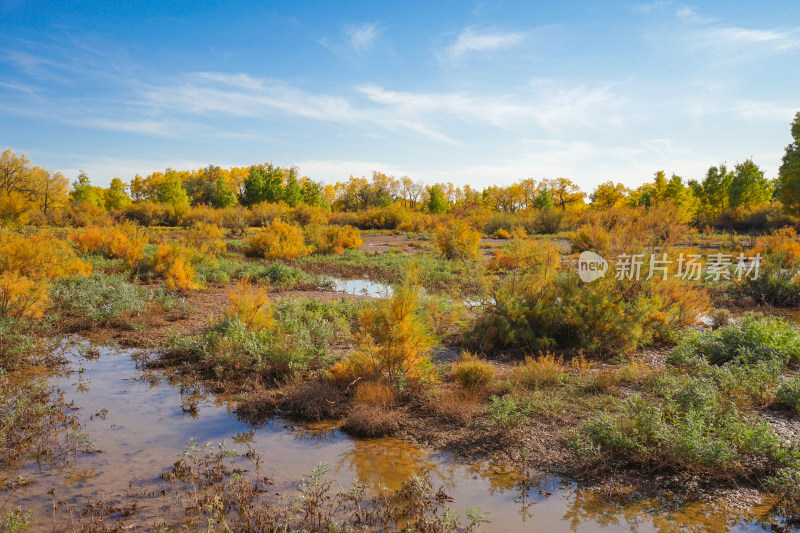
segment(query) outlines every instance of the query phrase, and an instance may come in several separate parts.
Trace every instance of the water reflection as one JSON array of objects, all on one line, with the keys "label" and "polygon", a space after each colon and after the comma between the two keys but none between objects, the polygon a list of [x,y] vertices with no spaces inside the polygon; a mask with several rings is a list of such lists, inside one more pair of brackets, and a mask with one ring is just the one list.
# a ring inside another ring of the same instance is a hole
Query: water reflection
[{"label": "water reflection", "polygon": [[[351,440],[338,431],[336,423],[293,425],[274,419],[256,428],[236,418],[230,398],[206,395],[201,390],[157,379],[156,375],[142,376],[129,352],[103,348],[99,359],[81,343],[66,352],[75,372],[48,377],[52,385],[60,388],[81,407],[82,422],[102,453],[81,455],[57,470],[31,464],[17,472],[38,482],[8,495],[7,509],[18,506],[31,510],[37,519],[36,530],[52,530],[52,504],[58,501],[79,505],[103,497],[124,501],[131,481],[135,490],[156,491],[162,487],[159,475],[172,465],[191,438],[201,444],[227,441],[230,447],[245,451],[251,448],[262,457],[262,470],[277,482],[276,490],[306,475],[318,462],[331,465],[330,478],[348,488],[354,477],[372,485],[395,489],[412,475],[429,470],[436,487],[441,486],[454,498],[453,509],[463,516],[468,506],[488,511],[491,522],[483,531],[529,531],[532,527],[540,531],[674,531],[677,526],[688,530],[755,531],[767,528],[766,507],[758,504],[734,513],[722,501],[718,506],[642,496],[623,488],[614,492],[583,488],[571,482],[536,472],[525,476],[501,465],[482,462],[466,462],[394,439]],[[155,504],[152,508],[142,507],[138,516],[141,524],[160,512]]]}]

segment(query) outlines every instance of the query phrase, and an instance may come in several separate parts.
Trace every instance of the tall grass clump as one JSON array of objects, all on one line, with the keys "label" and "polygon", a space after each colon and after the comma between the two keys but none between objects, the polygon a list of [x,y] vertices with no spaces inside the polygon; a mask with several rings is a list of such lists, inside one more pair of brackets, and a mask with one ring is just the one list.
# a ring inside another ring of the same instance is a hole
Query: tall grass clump
[{"label": "tall grass clump", "polygon": [[482,390],[488,388],[494,381],[496,377],[496,370],[492,364],[469,352],[463,352],[459,361],[453,364],[452,369],[452,373],[456,380],[464,389],[471,390]]}]

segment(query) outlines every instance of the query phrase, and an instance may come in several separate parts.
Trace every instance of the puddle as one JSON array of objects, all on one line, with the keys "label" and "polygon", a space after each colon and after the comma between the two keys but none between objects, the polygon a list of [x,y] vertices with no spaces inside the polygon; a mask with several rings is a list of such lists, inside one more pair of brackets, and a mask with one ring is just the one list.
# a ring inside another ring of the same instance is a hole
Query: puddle
[{"label": "puddle", "polygon": [[380,297],[387,296],[392,294],[392,288],[390,285],[372,281],[365,279],[342,279],[334,278],[334,290],[338,292],[342,292],[353,295],[363,295],[373,297]]},{"label": "puddle", "polygon": [[[38,481],[13,493],[3,508],[31,510],[36,522],[33,531],[53,531],[52,504],[59,500],[79,505],[100,497],[119,498],[127,493],[130,481],[134,488],[157,491],[164,485],[158,476],[172,465],[191,438],[201,444],[227,441],[229,447],[245,452],[248,445],[263,457],[262,472],[274,478],[277,487],[307,475],[318,462],[330,465],[328,477],[348,488],[355,474],[363,481],[394,489],[423,467],[431,470],[435,487],[442,486],[454,498],[453,509],[464,518],[467,506],[489,512],[490,522],[478,531],[673,531],[679,529],[726,531],[764,531],[768,525],[758,523],[757,508],[734,515],[722,503],[716,510],[710,506],[684,505],[664,497],[643,499],[630,495],[611,499],[599,493],[551,476],[535,475],[527,484],[515,473],[487,463],[462,463],[445,454],[436,454],[395,439],[356,440],[345,437],[332,424],[291,425],[275,420],[257,428],[240,421],[232,411],[233,405],[222,398],[185,391],[164,381],[141,381],[130,351],[101,347],[99,357],[81,358],[78,347],[68,353],[73,372],[51,378],[51,385],[62,390],[77,405],[86,430],[102,453],[79,455],[66,467],[48,470],[29,465],[21,473]],[[156,510],[141,509],[136,520],[145,525]]]}]

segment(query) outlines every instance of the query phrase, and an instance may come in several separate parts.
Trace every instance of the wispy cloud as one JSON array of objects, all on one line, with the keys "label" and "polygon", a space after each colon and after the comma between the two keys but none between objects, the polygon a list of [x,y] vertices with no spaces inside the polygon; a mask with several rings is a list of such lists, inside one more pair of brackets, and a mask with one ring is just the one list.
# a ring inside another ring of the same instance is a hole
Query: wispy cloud
[{"label": "wispy cloud", "polygon": [[345,34],[347,35],[349,43],[352,49],[358,53],[368,52],[371,49],[383,30],[376,23],[367,23],[357,26],[349,26],[345,28]]},{"label": "wispy cloud", "polygon": [[718,48],[742,45],[762,45],[776,51],[784,51],[800,49],[800,29],[782,30],[763,30],[734,27],[713,28],[709,33],[707,39],[701,40],[701,44]]},{"label": "wispy cloud", "polygon": [[472,27],[466,27],[448,49],[449,54],[454,57],[460,57],[468,53],[473,52],[492,51],[510,47],[522,42],[525,38],[527,34],[515,32],[505,32],[494,30],[479,30]]}]

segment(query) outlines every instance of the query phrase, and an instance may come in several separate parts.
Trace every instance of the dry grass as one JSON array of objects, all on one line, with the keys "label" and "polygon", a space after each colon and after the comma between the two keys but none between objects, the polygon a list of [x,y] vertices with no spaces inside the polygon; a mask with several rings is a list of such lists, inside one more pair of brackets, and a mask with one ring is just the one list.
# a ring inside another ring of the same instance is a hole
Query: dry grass
[{"label": "dry grass", "polygon": [[513,370],[512,375],[514,381],[529,388],[534,389],[546,386],[554,385],[562,381],[565,373],[565,369],[561,358],[556,359],[553,354],[548,352],[536,358],[530,357],[526,357],[524,364],[516,366]]},{"label": "dry grass", "polygon": [[460,360],[452,366],[452,371],[453,375],[462,388],[469,390],[484,390],[490,386],[494,381],[496,377],[496,370],[492,364],[477,357],[476,355],[469,352],[463,352]]},{"label": "dry grass", "polygon": [[356,406],[348,415],[341,428],[347,434],[358,437],[373,438],[393,435],[400,429],[402,416],[400,412],[386,409],[375,406]]},{"label": "dry grass", "polygon": [[355,391],[353,399],[356,405],[363,407],[377,407],[387,409],[394,406],[396,400],[393,389],[387,384],[379,381],[366,381],[359,384]]}]

